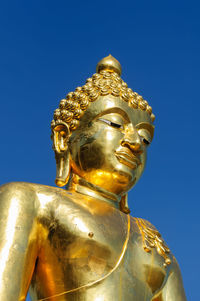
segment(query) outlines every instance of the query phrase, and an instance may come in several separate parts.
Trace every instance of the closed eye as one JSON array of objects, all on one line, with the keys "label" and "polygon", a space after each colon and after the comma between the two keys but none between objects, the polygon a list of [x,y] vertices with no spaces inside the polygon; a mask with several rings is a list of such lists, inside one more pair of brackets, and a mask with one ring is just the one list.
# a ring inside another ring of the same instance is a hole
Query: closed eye
[{"label": "closed eye", "polygon": [[149,145],[150,143],[148,140],[142,137],[141,136],[142,141],[145,145]]},{"label": "closed eye", "polygon": [[146,129],[143,128],[142,130],[142,128],[138,130],[138,133],[140,137],[142,142],[143,142],[144,145],[148,146],[151,142],[151,137],[150,132]]},{"label": "closed eye", "polygon": [[115,128],[121,129],[120,128],[122,129],[124,127],[122,125],[115,123],[109,120],[103,118],[99,118],[98,120],[103,122]]}]

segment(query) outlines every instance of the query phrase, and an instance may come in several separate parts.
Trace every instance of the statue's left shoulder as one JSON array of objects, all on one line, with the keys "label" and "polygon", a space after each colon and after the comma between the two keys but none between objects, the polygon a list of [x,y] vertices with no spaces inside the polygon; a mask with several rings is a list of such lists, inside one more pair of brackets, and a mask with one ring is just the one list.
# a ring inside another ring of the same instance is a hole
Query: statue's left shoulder
[{"label": "statue's left shoulder", "polygon": [[173,256],[170,251],[169,247],[167,245],[159,232],[154,225],[153,225],[148,221],[144,219],[135,217],[131,219],[135,226],[134,227],[138,233],[141,239],[142,245],[142,247],[146,253],[149,253],[156,252],[158,256],[162,258],[164,268],[170,265],[171,265]]},{"label": "statue's left shoulder", "polygon": [[177,262],[158,230],[151,223],[146,220],[139,218],[132,218],[132,227],[133,235],[136,239],[140,255],[137,261],[142,258],[142,264],[146,269],[146,280],[148,284],[151,288],[154,295],[152,301],[157,300],[161,300],[166,301],[170,300],[175,301],[186,301],[180,270]]}]

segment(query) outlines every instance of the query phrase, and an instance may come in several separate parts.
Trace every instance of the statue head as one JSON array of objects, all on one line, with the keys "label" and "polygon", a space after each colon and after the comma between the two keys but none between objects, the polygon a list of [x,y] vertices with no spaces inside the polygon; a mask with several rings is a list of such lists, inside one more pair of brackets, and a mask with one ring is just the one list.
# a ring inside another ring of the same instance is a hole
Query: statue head
[{"label": "statue head", "polygon": [[55,110],[54,117],[51,125],[52,129],[53,144],[56,158],[57,168],[56,184],[59,186],[65,186],[69,178],[70,172],[92,184],[102,188],[112,193],[123,196],[140,178],[145,166],[147,149],[152,140],[154,131],[153,122],[155,117],[152,113],[152,109],[142,97],[128,88],[126,83],[120,78],[121,72],[121,67],[119,62],[110,55],[99,62],[97,66],[97,73],[87,80],[85,85],[68,94],[65,99],[61,100],[59,108]]}]

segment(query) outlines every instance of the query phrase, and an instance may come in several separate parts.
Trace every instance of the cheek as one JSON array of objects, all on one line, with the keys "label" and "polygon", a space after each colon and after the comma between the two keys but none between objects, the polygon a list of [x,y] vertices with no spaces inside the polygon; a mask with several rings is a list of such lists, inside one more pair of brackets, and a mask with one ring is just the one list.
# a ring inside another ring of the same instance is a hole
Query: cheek
[{"label": "cheek", "polygon": [[82,167],[85,170],[95,168],[93,169],[98,169],[103,168],[101,167],[105,165],[108,167],[115,158],[115,152],[118,147],[119,147],[122,136],[122,134],[117,132],[113,132],[113,130],[111,129],[103,129],[97,133],[93,136],[88,138],[80,147],[79,159]]},{"label": "cheek", "polygon": [[147,155],[146,157],[147,153],[146,155],[146,150],[145,148],[143,154],[141,154],[140,158],[141,164],[138,168],[138,180],[140,178],[145,168],[146,163],[146,159]]},{"label": "cheek", "polygon": [[115,165],[113,160],[116,160],[114,153],[119,146],[123,137],[123,134],[115,129],[107,127],[102,127],[97,125],[97,126],[91,128],[86,132],[82,132],[71,139],[69,144],[69,148],[73,165],[75,168],[75,166],[79,169],[86,171],[93,169],[100,169],[104,166]]},{"label": "cheek", "polygon": [[144,168],[146,164],[147,156],[147,151],[145,147],[143,154],[142,155],[141,161],[143,166],[143,168]]},{"label": "cheek", "polygon": [[98,144],[94,141],[94,142],[85,144],[80,147],[79,158],[79,163],[81,166],[83,170],[100,169],[103,164],[104,164],[105,158],[103,150],[103,148]]}]

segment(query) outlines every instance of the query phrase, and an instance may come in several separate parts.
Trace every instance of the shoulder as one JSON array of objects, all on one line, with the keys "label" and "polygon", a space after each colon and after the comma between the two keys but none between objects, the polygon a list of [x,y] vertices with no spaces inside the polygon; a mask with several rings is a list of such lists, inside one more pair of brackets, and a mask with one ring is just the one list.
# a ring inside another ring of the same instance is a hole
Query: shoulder
[{"label": "shoulder", "polygon": [[142,248],[145,252],[150,254],[154,254],[156,259],[160,262],[162,262],[163,267],[165,267],[170,266],[173,260],[173,256],[169,248],[165,242],[162,236],[155,226],[153,225],[148,221],[144,219],[133,217],[132,220],[133,227],[133,231],[137,232],[139,239],[138,239]]},{"label": "shoulder", "polygon": [[13,208],[18,209],[23,212],[27,212],[34,211],[36,207],[36,190],[34,186],[34,184],[22,182],[13,182],[2,185],[0,188],[0,208],[1,212],[5,210],[6,211],[10,209],[8,208]]},{"label": "shoulder", "polygon": [[42,206],[43,206],[43,208],[46,203],[53,203],[53,201],[57,199],[58,194],[62,194],[62,189],[57,188],[49,186],[38,184],[23,182],[11,182],[0,186],[0,207],[4,206],[9,207],[9,204],[14,203],[25,208],[34,209],[38,209]]},{"label": "shoulder", "polygon": [[35,192],[41,187],[46,187],[43,185],[37,184],[25,182],[9,182],[11,183],[7,183],[0,186],[0,192],[2,193],[14,192],[18,193],[19,192]]},{"label": "shoulder", "polygon": [[10,183],[5,184],[1,186],[0,187],[0,203],[4,202],[5,198],[14,199],[22,199],[23,196],[27,195],[34,194],[34,189],[31,183],[19,182],[12,182]]},{"label": "shoulder", "polygon": [[[131,252],[135,258],[136,272],[139,271],[144,270],[145,272],[143,276],[151,289],[153,294],[155,294],[158,299],[167,300],[174,300],[181,301],[186,300],[185,297],[182,281],[180,270],[177,262],[175,258],[171,252],[160,233],[155,226],[148,221],[143,219],[133,217],[135,218],[131,218],[131,231],[130,235],[132,248]],[[141,277],[141,273],[138,273],[138,277]],[[162,297],[161,297],[160,293],[162,293]]]},{"label": "shoulder", "polygon": [[68,207],[68,212],[72,206],[71,196],[68,192],[63,189],[50,186],[24,182],[12,182],[0,186],[0,220],[4,219],[9,213],[11,209],[16,212],[20,212],[21,215],[32,217],[37,217],[39,221],[50,220],[54,219],[56,214],[58,211],[65,212]]}]

